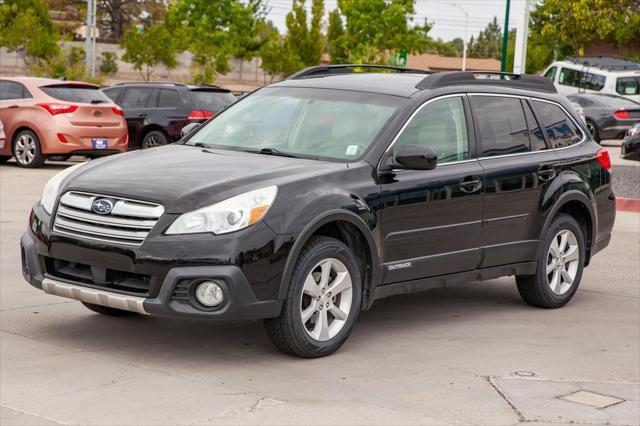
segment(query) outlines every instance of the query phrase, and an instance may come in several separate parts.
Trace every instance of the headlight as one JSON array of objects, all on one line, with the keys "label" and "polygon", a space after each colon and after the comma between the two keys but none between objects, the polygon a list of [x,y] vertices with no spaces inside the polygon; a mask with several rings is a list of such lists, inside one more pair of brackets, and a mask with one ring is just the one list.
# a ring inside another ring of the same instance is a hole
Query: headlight
[{"label": "headlight", "polygon": [[270,186],[232,197],[216,204],[183,214],[176,219],[167,230],[165,234],[185,234],[211,232],[215,234],[223,234],[239,230],[251,225],[261,220],[272,204],[277,194],[277,186]]},{"label": "headlight", "polygon": [[69,167],[53,176],[46,184],[42,192],[41,198],[40,202],[43,208],[48,214],[52,213],[55,201],[59,193],[61,183],[68,175],[86,163],[80,163],[73,166]]}]

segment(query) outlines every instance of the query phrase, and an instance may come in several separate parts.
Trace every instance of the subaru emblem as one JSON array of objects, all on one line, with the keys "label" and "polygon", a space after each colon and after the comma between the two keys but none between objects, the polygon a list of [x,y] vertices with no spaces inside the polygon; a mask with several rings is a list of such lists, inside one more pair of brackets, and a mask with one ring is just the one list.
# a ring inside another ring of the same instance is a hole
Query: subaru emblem
[{"label": "subaru emblem", "polygon": [[113,203],[109,199],[101,198],[93,201],[91,205],[91,208],[95,213],[103,215],[109,214],[113,208]]}]

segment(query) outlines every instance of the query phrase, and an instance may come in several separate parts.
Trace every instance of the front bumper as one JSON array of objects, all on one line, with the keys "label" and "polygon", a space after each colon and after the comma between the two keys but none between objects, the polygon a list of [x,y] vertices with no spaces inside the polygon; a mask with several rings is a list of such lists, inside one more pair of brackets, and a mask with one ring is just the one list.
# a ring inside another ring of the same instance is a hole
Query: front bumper
[{"label": "front bumper", "polygon": [[[183,266],[149,265],[149,261],[143,262],[148,270],[159,270],[157,277],[151,279],[149,289],[137,294],[127,287],[112,286],[105,282],[99,284],[91,280],[62,273],[64,268],[54,269],[51,256],[66,258],[64,265],[81,265],[83,261],[90,264],[86,270],[89,278],[96,272],[90,268],[99,269],[107,277],[107,267],[123,266],[114,261],[115,257],[101,265],[95,261],[95,250],[65,244],[63,249],[52,248],[48,237],[41,231],[49,225],[32,217],[30,229],[21,236],[22,270],[24,278],[33,286],[48,293],[89,303],[151,315],[174,317],[254,319],[277,317],[280,313],[283,301],[272,298],[258,299],[244,272],[236,265],[211,265]],[[220,305],[213,308],[204,307],[195,299],[195,286],[205,280],[214,280],[223,288],[224,300]],[[129,273],[134,278],[143,275],[136,273]]]}]

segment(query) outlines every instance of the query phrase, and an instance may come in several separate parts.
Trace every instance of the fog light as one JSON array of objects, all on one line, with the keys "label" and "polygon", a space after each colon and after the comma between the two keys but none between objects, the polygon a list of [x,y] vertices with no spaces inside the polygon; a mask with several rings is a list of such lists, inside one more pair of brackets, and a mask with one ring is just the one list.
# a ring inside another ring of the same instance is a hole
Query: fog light
[{"label": "fog light", "polygon": [[223,291],[220,285],[214,281],[206,281],[201,283],[197,286],[195,295],[197,300],[202,304],[208,307],[214,307],[218,305],[223,301],[224,297]]}]

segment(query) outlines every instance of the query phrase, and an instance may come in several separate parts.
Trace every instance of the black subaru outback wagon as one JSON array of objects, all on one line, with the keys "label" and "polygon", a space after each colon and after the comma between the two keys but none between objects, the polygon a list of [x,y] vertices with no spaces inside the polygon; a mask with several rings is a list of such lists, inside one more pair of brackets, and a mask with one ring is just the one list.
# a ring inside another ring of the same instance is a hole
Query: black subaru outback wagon
[{"label": "black subaru outback wagon", "polygon": [[[608,245],[616,211],[608,155],[594,142],[569,104],[546,79],[532,76],[459,72],[427,75],[402,69],[395,73],[355,72],[354,66],[314,67],[247,96],[175,144],[148,151],[131,152],[72,167],[50,179],[30,216],[30,228],[21,238],[24,276],[32,285],[48,293],[80,300],[91,310],[111,316],[129,313],[186,317],[264,319],[267,331],[277,348],[304,358],[331,354],[345,342],[361,310],[369,309],[376,299],[467,281],[514,275],[520,295],[529,304],[545,308],[559,308],[571,299],[592,256]],[[148,179],[138,180],[142,170]]]}]

